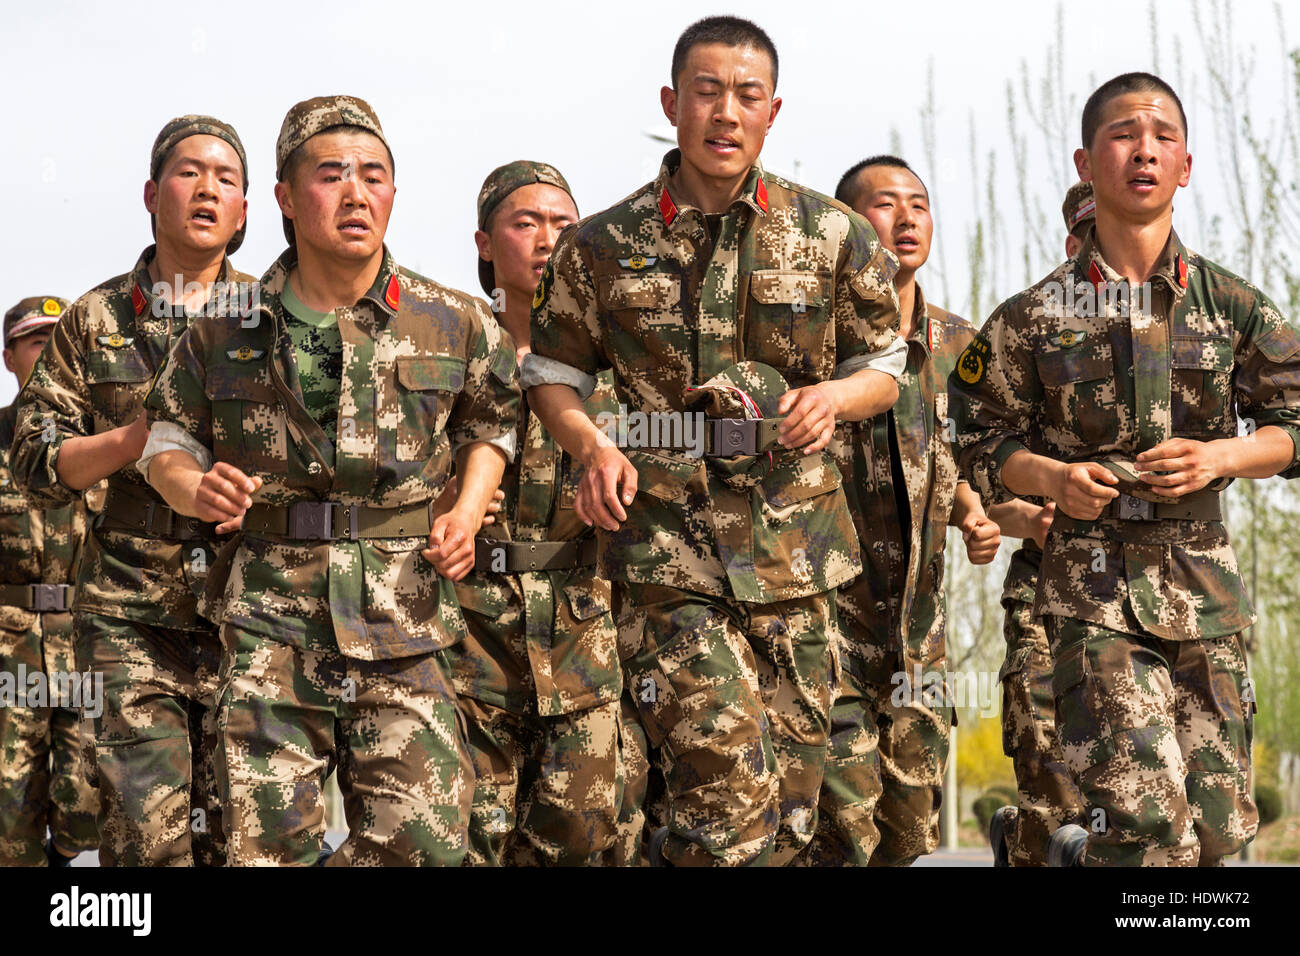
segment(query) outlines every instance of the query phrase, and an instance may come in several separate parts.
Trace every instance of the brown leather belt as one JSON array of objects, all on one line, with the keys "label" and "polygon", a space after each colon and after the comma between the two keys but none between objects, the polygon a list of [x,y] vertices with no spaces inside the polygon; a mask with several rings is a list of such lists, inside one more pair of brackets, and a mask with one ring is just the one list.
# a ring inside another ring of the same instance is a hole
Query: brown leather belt
[{"label": "brown leather belt", "polygon": [[127,531],[140,536],[183,541],[215,537],[215,524],[179,514],[164,503],[130,493],[115,485],[110,485],[98,523],[109,530]]},{"label": "brown leather belt", "polygon": [[1109,503],[1101,516],[1135,521],[1182,520],[1222,521],[1222,512],[1219,492],[1200,491],[1187,496],[1175,503],[1157,503],[1122,493]]},{"label": "brown leather belt", "polygon": [[598,546],[594,536],[583,539],[557,542],[535,542],[505,541],[477,538],[475,542],[475,570],[505,573],[568,569],[596,564]]},{"label": "brown leather belt", "polygon": [[428,501],[392,508],[385,508],[326,501],[302,501],[287,505],[254,504],[247,510],[242,523],[243,532],[254,536],[269,535],[281,538],[310,541],[345,539],[349,540],[427,536],[432,529]]},{"label": "brown leather belt", "polygon": [[63,612],[71,609],[75,596],[75,589],[72,585],[36,583],[20,585],[0,585],[0,606],[8,606],[41,613],[46,612]]}]

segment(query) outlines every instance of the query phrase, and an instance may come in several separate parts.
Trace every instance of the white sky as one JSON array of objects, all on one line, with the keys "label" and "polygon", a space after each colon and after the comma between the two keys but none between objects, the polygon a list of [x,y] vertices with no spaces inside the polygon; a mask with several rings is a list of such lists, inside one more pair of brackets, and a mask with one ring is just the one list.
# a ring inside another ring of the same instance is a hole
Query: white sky
[{"label": "white sky", "polygon": [[[972,226],[969,125],[973,114],[981,156],[996,148],[1011,253],[1020,248],[1005,111],[1008,80],[1018,85],[1026,58],[1035,86],[1055,31],[1055,4],[911,0],[895,4],[749,1],[740,9],[694,4],[489,3],[443,4],[234,1],[222,3],[5,3],[0,14],[6,98],[0,177],[12,213],[0,237],[0,309],[27,295],[58,294],[71,298],[130,267],[151,236],[141,197],[152,139],[171,116],[209,112],[238,128],[250,159],[249,234],[234,262],[245,271],[259,275],[285,245],[273,197],[274,143],[285,110],[301,98],[332,93],[360,95],[376,109],[395,154],[398,193],[387,241],[401,263],[447,284],[478,293],[473,240],[476,192],[489,169],[517,157],[549,161],[565,172],[584,215],[612,204],[652,177],[665,147],[643,133],[667,128],[658,103],[676,37],[694,18],[734,10],[764,26],[779,48],[782,110],[763,154],[767,166],[812,186],[831,193],[843,169],[867,154],[889,150],[894,128],[904,151],[931,187],[952,290],[965,289],[965,238]],[[1153,68],[1156,48],[1166,77],[1175,82],[1171,37],[1181,35],[1187,75],[1195,74],[1199,55],[1187,0],[1157,2],[1161,37],[1153,38],[1145,1],[1095,0],[1066,10],[1065,81],[1075,103],[1066,127],[1077,130],[1079,105],[1099,80],[1127,70]],[[1270,70],[1251,87],[1259,103],[1279,95],[1281,63],[1272,4],[1241,0],[1232,18],[1238,44],[1258,44]],[[1211,130],[1197,119],[1206,81],[1180,90],[1190,113],[1195,186],[1213,189]],[[932,57],[940,122],[937,169],[929,169],[921,153],[918,114]],[[1050,199],[1049,222],[1058,222],[1061,195],[1054,183],[1074,180],[1068,154],[1052,167],[1039,142],[1030,147],[1033,177]],[[999,282],[999,299],[1023,287],[1023,267],[1015,266]],[[0,405],[17,390],[13,376],[0,370]],[[1182,238],[1195,245],[1199,230],[1176,217]]]}]

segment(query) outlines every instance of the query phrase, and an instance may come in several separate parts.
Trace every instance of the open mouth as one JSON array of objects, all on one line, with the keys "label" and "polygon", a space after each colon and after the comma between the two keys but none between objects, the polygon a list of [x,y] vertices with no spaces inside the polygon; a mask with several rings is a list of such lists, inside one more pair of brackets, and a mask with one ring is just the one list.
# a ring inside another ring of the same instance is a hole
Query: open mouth
[{"label": "open mouth", "polygon": [[202,209],[197,211],[191,216],[191,220],[207,225],[213,225],[217,224],[217,218],[215,213],[209,210]]},{"label": "open mouth", "polygon": [[1157,184],[1157,180],[1154,176],[1143,173],[1136,175],[1128,180],[1128,184],[1142,191],[1148,191],[1155,188]]},{"label": "open mouth", "polygon": [[706,139],[706,144],[709,148],[719,152],[733,152],[739,149],[739,144],[734,140],[728,137],[714,137]]},{"label": "open mouth", "polygon": [[920,244],[918,239],[914,236],[909,235],[898,238],[895,244],[898,252],[910,252],[918,250]]},{"label": "open mouth", "polygon": [[355,219],[350,219],[343,222],[339,227],[340,231],[346,234],[351,235],[361,236],[369,233],[369,227],[365,222]]}]

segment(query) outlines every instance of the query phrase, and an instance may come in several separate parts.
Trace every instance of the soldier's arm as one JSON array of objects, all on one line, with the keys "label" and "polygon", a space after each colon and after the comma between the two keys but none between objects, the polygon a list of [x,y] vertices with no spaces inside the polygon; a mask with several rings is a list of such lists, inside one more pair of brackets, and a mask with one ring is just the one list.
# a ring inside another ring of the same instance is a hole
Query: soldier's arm
[{"label": "soldier's arm", "polygon": [[1045,538],[1054,517],[1055,504],[1052,500],[1041,506],[1018,498],[989,508],[987,513],[990,519],[997,523],[1002,531],[1009,537],[1034,540],[1041,548],[1045,543]]},{"label": "soldier's arm", "polygon": [[504,452],[497,446],[481,441],[464,446],[457,455],[456,468],[458,489],[455,505],[435,518],[429,538],[429,547],[422,552],[442,576],[458,581],[472,569],[474,560],[474,533],[482,525],[484,516],[501,481],[506,463]]},{"label": "soldier's arm", "polygon": [[37,506],[54,507],[75,501],[85,489],[133,462],[144,445],[145,432],[143,419],[96,435],[82,344],[83,305],[75,303],[60,320],[21,393],[17,425],[11,455],[14,478]]}]

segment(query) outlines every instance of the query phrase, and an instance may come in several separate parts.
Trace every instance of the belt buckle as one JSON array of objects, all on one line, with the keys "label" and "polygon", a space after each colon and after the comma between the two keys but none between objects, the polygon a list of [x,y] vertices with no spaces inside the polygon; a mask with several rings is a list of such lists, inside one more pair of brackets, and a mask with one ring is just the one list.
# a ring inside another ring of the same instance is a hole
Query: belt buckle
[{"label": "belt buckle", "polygon": [[[171,538],[172,510],[166,506],[161,506],[156,502],[151,501],[146,506],[145,529],[149,536],[163,538]],[[165,517],[164,527],[160,530],[155,527],[155,518]]]},{"label": "belt buckle", "polygon": [[757,442],[756,433],[751,421],[744,419],[725,418],[711,420],[712,432],[712,441],[711,454],[715,457],[731,457],[739,455],[755,455]]},{"label": "belt buckle", "polygon": [[38,612],[57,611],[67,611],[64,586],[60,584],[32,584],[32,600],[33,610]]},{"label": "belt buckle", "polygon": [[1133,520],[1150,521],[1155,519],[1155,503],[1147,500],[1138,498],[1121,492],[1118,499],[1118,517],[1122,520]]},{"label": "belt buckle", "polygon": [[305,540],[333,540],[333,502],[308,502],[296,502],[290,505],[288,534],[290,538]]}]

